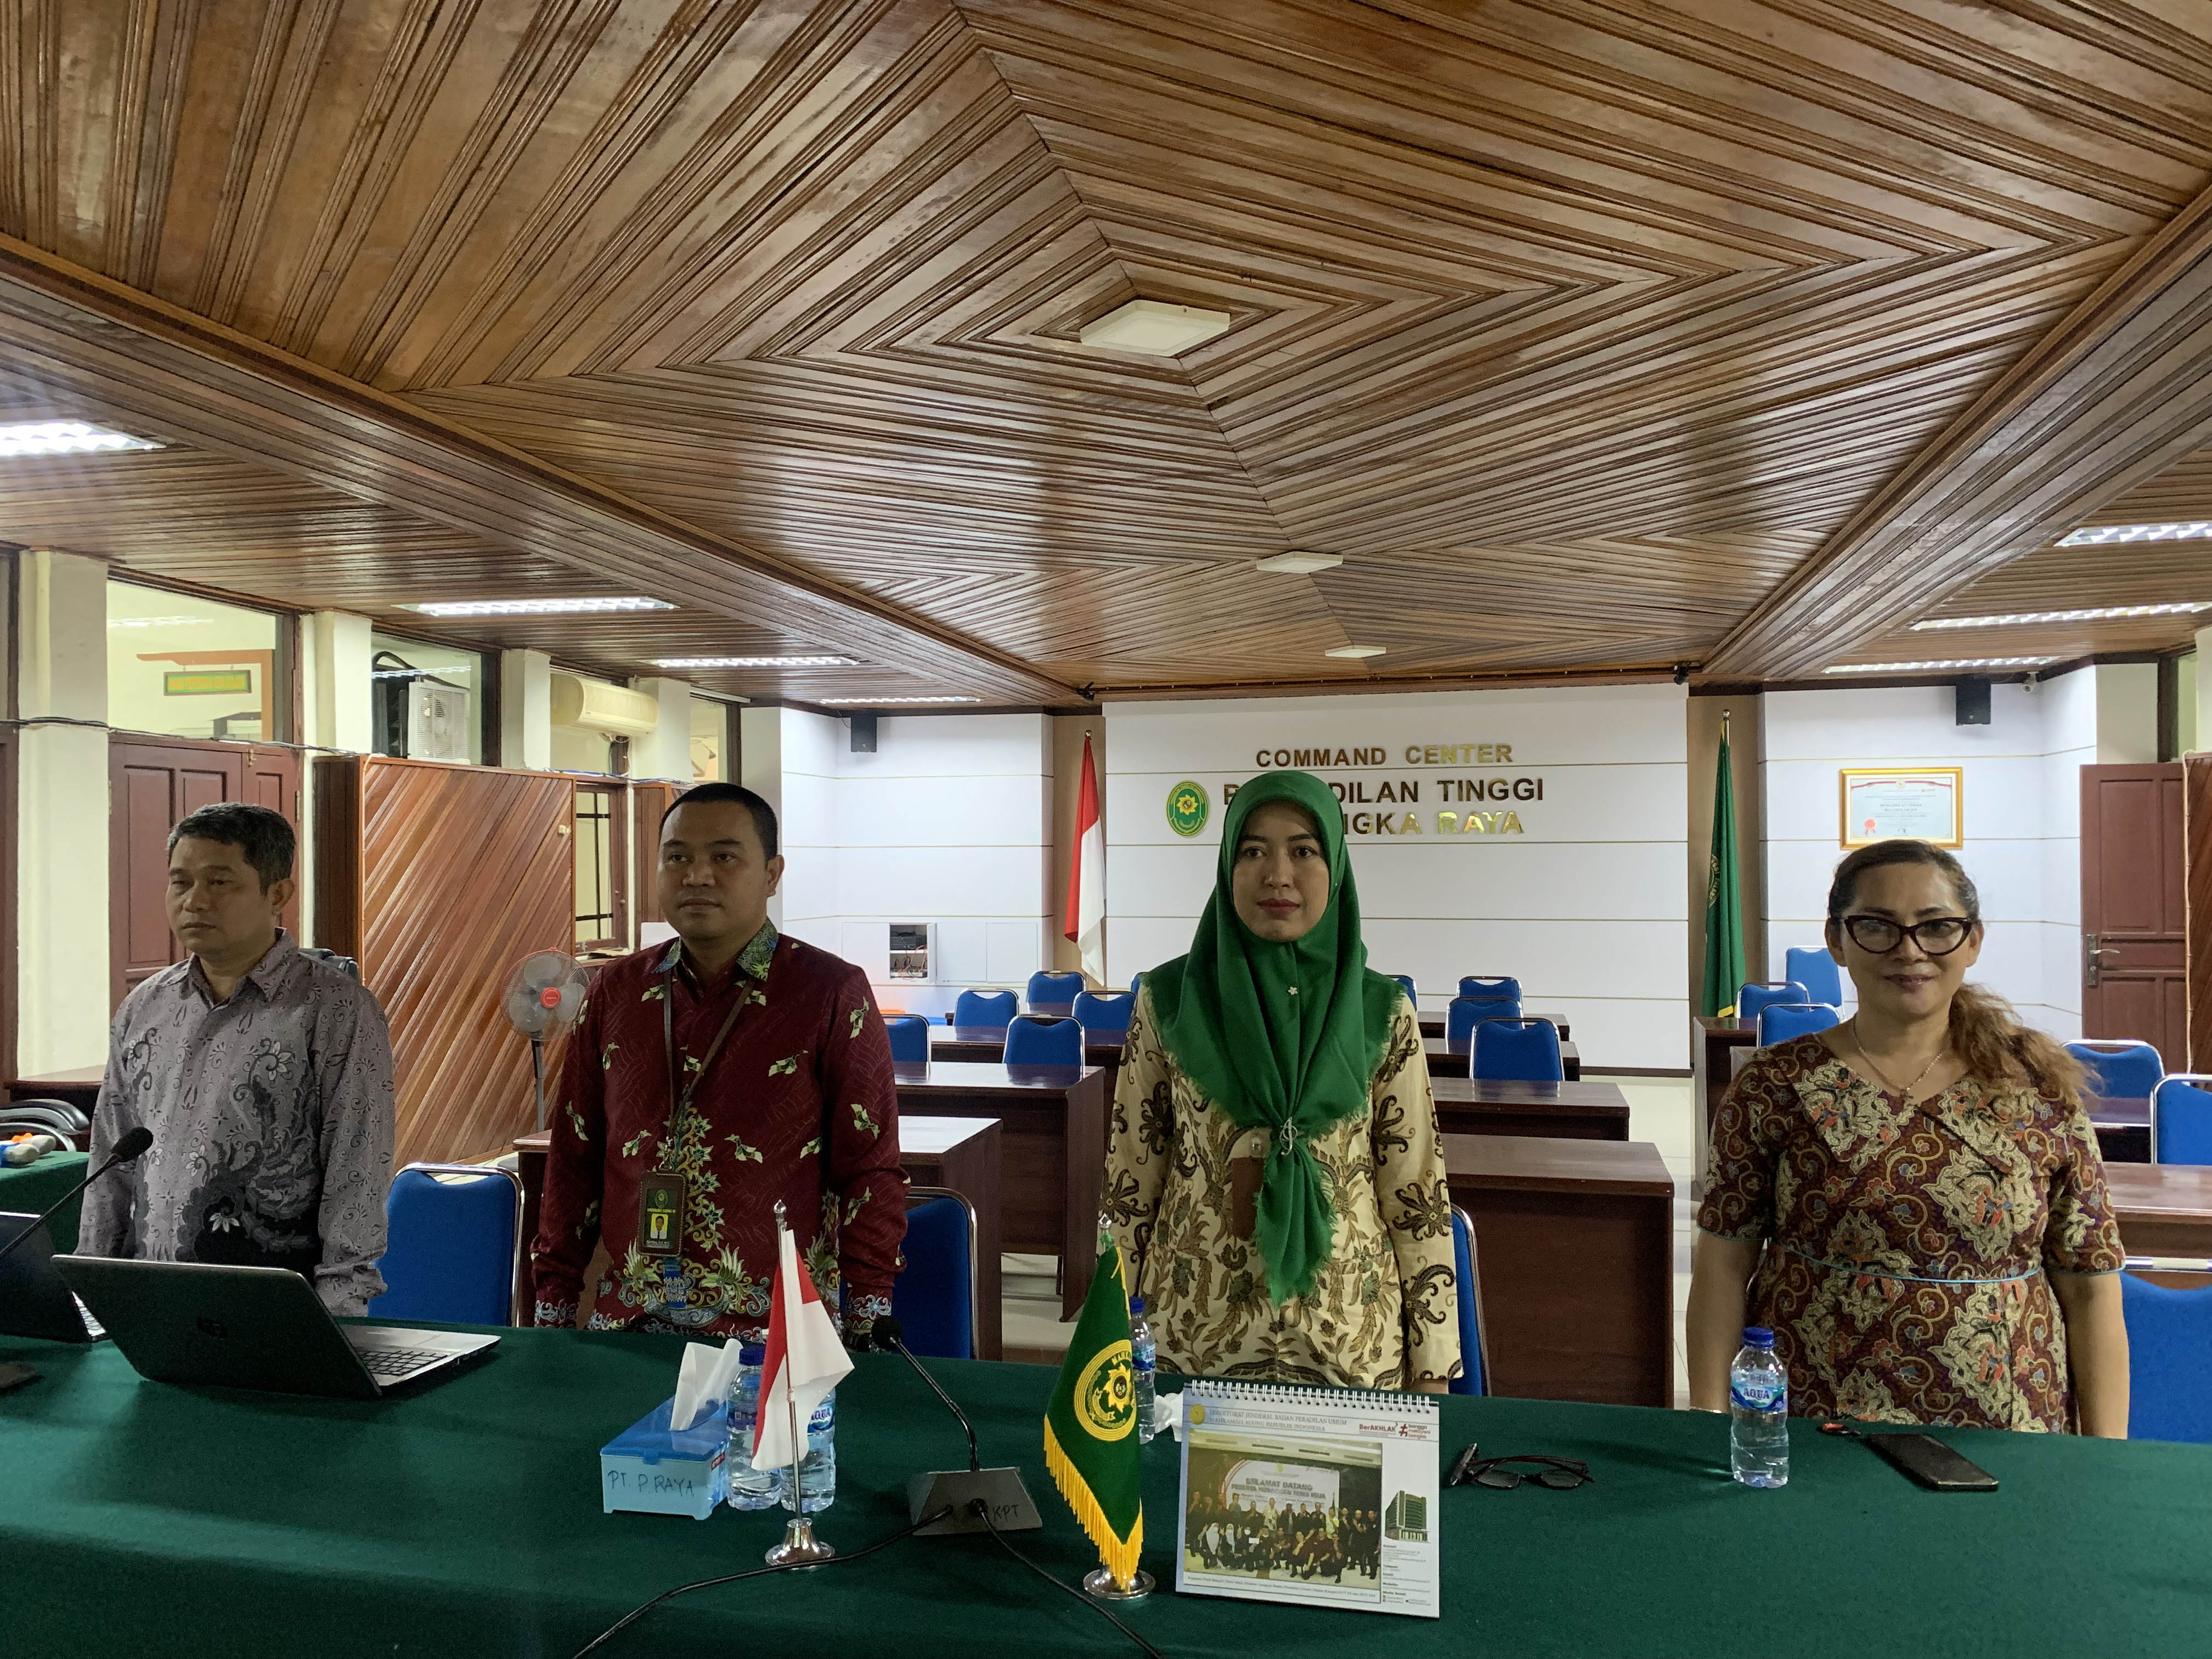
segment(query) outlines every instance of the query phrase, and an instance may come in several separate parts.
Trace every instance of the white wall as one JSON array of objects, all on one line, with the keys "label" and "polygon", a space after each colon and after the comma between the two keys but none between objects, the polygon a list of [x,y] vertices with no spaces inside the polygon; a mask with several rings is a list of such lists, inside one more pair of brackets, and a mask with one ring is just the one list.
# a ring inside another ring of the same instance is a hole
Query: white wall
[{"label": "white wall", "polygon": [[[1419,836],[1402,832],[1404,807],[1383,805],[1399,832],[1353,834],[1352,849],[1371,966],[1415,976],[1425,1008],[1442,1008],[1463,974],[1508,973],[1522,980],[1526,1007],[1568,1018],[1587,1066],[1674,1069],[1687,1064],[1686,828],[1687,821],[1685,692],[1672,685],[1108,705],[1104,818],[1108,850],[1107,979],[1113,984],[1186,950],[1214,876],[1224,788],[1267,769],[1258,753],[1284,746],[1381,747],[1385,765],[1314,769],[1373,799],[1383,783],[1418,785]],[[1438,779],[1541,777],[1542,801],[1481,802],[1480,811],[1516,812],[1519,832],[1438,835],[1438,813],[1465,814],[1470,804],[1442,797]],[[1188,778],[1208,789],[1213,809],[1204,831],[1186,841],[1170,828],[1164,807],[1170,787]],[[1446,764],[1406,760],[1409,744],[1507,744],[1510,764]]]},{"label": "white wall", "polygon": [[2105,745],[2128,759],[2142,718],[2155,722],[2154,700],[2138,708],[2140,688],[2124,676],[2100,685],[2108,670],[2078,671],[2035,686],[1995,685],[1990,726],[1957,726],[1951,687],[1855,688],[1769,693],[1765,699],[1765,761],[1761,772],[1765,808],[1769,979],[1781,979],[1786,947],[1820,945],[1829,881],[1841,856],[1838,770],[1892,764],[1958,766],[1963,770],[1964,845],[1957,854],[1978,887],[1989,933],[1973,977],[2009,998],[2026,1020],[2068,1039],[2081,1034],[2079,767],[2099,762]]}]

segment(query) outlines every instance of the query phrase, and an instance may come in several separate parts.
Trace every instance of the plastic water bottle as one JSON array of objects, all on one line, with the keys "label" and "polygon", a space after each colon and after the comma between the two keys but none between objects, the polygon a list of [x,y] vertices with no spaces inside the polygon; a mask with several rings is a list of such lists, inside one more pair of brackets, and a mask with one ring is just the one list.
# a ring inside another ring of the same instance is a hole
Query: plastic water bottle
[{"label": "plastic water bottle", "polygon": [[1145,1317],[1146,1304],[1140,1296],[1129,1300],[1137,1435],[1140,1443],[1152,1442],[1156,1434],[1154,1406],[1157,1353],[1155,1339]]},{"label": "plastic water bottle", "polygon": [[835,1389],[831,1390],[811,1415],[805,1429],[806,1450],[799,1467],[800,1503],[794,1507],[790,1494],[790,1470],[783,1468],[775,1472],[776,1495],[785,1509],[811,1515],[826,1510],[834,1503],[836,1487],[836,1464],[835,1438]]},{"label": "plastic water bottle", "polygon": [[1773,1332],[1763,1328],[1747,1328],[1744,1333],[1744,1346],[1735,1358],[1730,1371],[1731,1469],[1735,1480],[1755,1487],[1778,1487],[1787,1484],[1789,1474],[1787,1410],[1788,1388],[1785,1370],[1775,1352]]},{"label": "plastic water bottle", "polygon": [[740,1368],[732,1387],[728,1413],[730,1438],[726,1459],[729,1479],[728,1505],[741,1510],[761,1510],[773,1506],[779,1498],[775,1473],[753,1470],[750,1457],[764,1354],[762,1345],[745,1345],[741,1348]]}]

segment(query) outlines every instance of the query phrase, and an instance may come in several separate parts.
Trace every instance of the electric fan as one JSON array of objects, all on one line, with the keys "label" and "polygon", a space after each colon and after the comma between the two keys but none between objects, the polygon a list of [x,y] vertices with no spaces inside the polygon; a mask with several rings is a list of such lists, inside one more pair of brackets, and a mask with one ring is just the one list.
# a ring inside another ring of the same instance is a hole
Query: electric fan
[{"label": "electric fan", "polygon": [[503,1011],[513,1027],[531,1042],[535,1097],[535,1127],[542,1132],[546,1121],[544,1091],[544,1045],[548,1036],[568,1027],[580,1015],[588,987],[587,975],[572,957],[557,951],[540,951],[523,958],[512,971],[502,1000]]}]

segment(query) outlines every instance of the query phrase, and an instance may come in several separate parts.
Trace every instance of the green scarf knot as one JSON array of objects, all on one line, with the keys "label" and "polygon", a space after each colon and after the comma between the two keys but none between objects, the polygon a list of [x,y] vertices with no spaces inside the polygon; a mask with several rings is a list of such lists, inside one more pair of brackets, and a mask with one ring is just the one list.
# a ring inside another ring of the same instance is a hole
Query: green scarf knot
[{"label": "green scarf knot", "polygon": [[[1176,1064],[1234,1124],[1270,1131],[1255,1215],[1255,1237],[1271,1300],[1277,1304],[1310,1293],[1316,1270],[1332,1256],[1335,1210],[1327,1176],[1311,1149],[1311,1139],[1368,1109],[1370,1085],[1390,1036],[1403,989],[1394,979],[1367,969],[1340,805],[1325,783],[1307,772],[1265,773],[1238,789],[1224,817],[1215,883],[1188,954],[1152,970],[1145,981],[1164,1045]],[[1331,889],[1323,917],[1301,939],[1285,943],[1262,940],[1236,914],[1231,883],[1237,840],[1252,811],[1273,800],[1296,804],[1314,820],[1328,863]]]}]

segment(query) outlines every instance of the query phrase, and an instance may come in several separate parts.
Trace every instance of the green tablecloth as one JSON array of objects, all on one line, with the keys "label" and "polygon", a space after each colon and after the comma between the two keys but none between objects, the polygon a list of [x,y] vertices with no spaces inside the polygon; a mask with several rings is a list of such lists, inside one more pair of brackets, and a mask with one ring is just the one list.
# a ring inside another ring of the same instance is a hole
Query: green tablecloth
[{"label": "green tablecloth", "polygon": [[[87,1153],[74,1152],[52,1152],[31,1165],[0,1168],[0,1212],[38,1214],[61,1198],[70,1187],[82,1181],[86,1172]],[[82,1200],[67,1204],[48,1224],[57,1252],[65,1254],[75,1250]]]},{"label": "green tablecloth", "polygon": [[[46,1656],[566,1656],[637,1602],[672,1584],[755,1565],[780,1531],[775,1517],[724,1511],[708,1520],[600,1513],[596,1449],[672,1391],[680,1344],[676,1340],[523,1330],[476,1370],[386,1402],[356,1404],[179,1389],[140,1381],[115,1351],[0,1340],[0,1356],[36,1364],[44,1379],[0,1398],[0,1559],[25,1592],[0,1610],[0,1647],[13,1659]],[[1488,1452],[1546,1451],[1589,1458],[1600,1480],[1577,1491],[1457,1489],[1443,1494],[1444,1616],[1440,1622],[1159,1595],[1124,1614],[1170,1656],[1705,1656],[1741,1645],[1769,1658],[1921,1652],[1957,1659],[2205,1651],[2212,1638],[2212,1449],[1962,1432],[1951,1437],[2004,1483],[1996,1495],[1938,1495],[1915,1489],[1860,1446],[1797,1428],[1789,1487],[1754,1492],[1725,1479],[1723,1423],[1711,1415],[1530,1401],[1448,1400],[1446,1449],[1477,1437]],[[615,1655],[860,1653],[1014,1659],[1034,1653],[1134,1654],[1102,1620],[1032,1578],[987,1537],[903,1540],[865,1562],[705,1591],[659,1607],[604,1650]],[[957,1429],[898,1360],[868,1357],[840,1394],[841,1494],[821,1531],[849,1551],[902,1525],[908,1473],[963,1461]],[[1018,1462],[1048,1524],[1019,1540],[1057,1576],[1073,1580],[1093,1559],[1041,1467],[1038,1423],[1054,1373],[1018,1364],[933,1363],[975,1419],[986,1461]],[[1147,1449],[1148,1568],[1170,1584],[1176,1447],[1165,1439]]]}]

